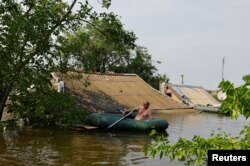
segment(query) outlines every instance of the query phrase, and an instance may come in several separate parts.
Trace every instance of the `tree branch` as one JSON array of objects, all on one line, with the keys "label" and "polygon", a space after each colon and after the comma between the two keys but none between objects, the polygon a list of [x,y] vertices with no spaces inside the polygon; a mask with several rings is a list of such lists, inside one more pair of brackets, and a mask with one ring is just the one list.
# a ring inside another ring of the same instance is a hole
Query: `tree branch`
[{"label": "tree branch", "polygon": [[[44,37],[43,40],[48,40],[46,39],[50,37],[49,36],[53,33],[55,29],[61,25],[63,21],[65,21],[67,17],[71,12],[73,8],[77,1],[78,0],[74,0],[70,6],[67,12],[61,17],[60,21],[56,22],[58,23],[54,25],[48,32]],[[17,69],[16,68],[17,73],[15,74],[19,74],[24,66],[29,62],[31,58],[35,56],[39,51],[39,47],[37,46],[34,52],[30,54],[26,60],[22,62],[21,63]]]},{"label": "tree branch", "polygon": [[70,14],[74,6],[77,1],[78,0],[74,0],[70,6],[68,10],[61,18],[58,23],[53,26],[49,32],[49,34],[47,35],[49,35],[53,32],[54,32],[55,29],[63,23],[61,22],[64,22],[69,14]]}]

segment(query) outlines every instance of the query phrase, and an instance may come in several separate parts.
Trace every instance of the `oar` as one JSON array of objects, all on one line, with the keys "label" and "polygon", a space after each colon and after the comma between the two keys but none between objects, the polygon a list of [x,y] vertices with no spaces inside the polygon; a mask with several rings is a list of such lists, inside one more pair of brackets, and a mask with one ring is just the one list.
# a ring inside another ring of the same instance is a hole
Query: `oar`
[{"label": "oar", "polygon": [[83,128],[88,129],[97,129],[99,127],[95,126],[87,125],[82,125]]},{"label": "oar", "polygon": [[122,120],[129,116],[129,115],[133,113],[134,110],[133,110],[127,114],[115,122],[106,128],[109,129],[111,128]]},{"label": "oar", "polygon": [[71,128],[80,129],[89,129],[87,130],[92,129],[98,129],[98,127],[97,126],[85,125],[73,125],[75,126],[71,126]]},{"label": "oar", "polygon": [[[116,110],[123,114],[124,112],[124,111],[117,107],[116,106]],[[133,109],[128,109],[131,110]],[[130,113],[130,112],[129,111],[129,113]]]}]

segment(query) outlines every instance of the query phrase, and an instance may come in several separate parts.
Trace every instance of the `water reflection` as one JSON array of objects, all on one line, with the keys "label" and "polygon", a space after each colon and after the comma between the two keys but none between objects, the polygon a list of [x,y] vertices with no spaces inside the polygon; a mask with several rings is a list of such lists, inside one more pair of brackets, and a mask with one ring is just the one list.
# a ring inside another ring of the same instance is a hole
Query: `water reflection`
[{"label": "water reflection", "polygon": [[[122,157],[126,155],[131,148],[135,148],[132,150],[136,150],[140,151],[140,149],[136,149],[136,146],[140,146],[143,142],[144,143],[148,141],[147,139],[145,140],[142,136],[143,140],[137,137],[132,136],[134,135],[126,135],[117,133],[97,132],[84,132],[86,133],[77,134],[70,140],[72,148],[77,150],[73,154],[79,161],[79,163],[74,163],[76,164],[80,164],[82,160],[86,161],[85,164],[90,165],[122,165],[123,162]],[[138,139],[142,140],[138,144]]]},{"label": "water reflection", "polygon": [[[0,133],[0,165],[62,165],[67,166],[90,165],[106,165],[115,166],[120,165],[124,166],[131,165],[152,165],[156,166],[167,165],[183,165],[183,163],[176,161],[171,162],[167,159],[162,159],[162,160],[145,157],[142,151],[142,146],[150,142],[152,138],[143,133],[119,132],[88,131],[79,132],[42,129],[33,130],[25,128],[21,130],[7,131],[3,133]],[[184,137],[190,139],[195,135],[200,135],[204,137],[208,137],[212,131],[220,128],[224,131],[231,133],[233,135],[237,135],[244,125],[250,125],[249,121],[241,117],[241,118],[235,121],[226,116],[222,116],[217,114],[209,114],[207,113],[195,114],[191,112],[180,113],[176,112],[169,112],[166,114],[158,114],[156,115],[167,119],[170,124],[167,130],[168,132],[170,141],[177,141],[180,137]]]},{"label": "water reflection", "polygon": [[115,132],[117,133],[97,132],[78,132],[49,130],[43,129],[37,130],[21,130],[9,131],[2,133],[0,138],[1,142],[0,159],[0,165],[6,164],[9,165],[112,165],[127,165],[128,157],[127,159],[127,154],[132,154],[131,159],[132,163],[139,164],[143,162],[145,158],[141,152],[142,146],[150,142],[151,138],[146,134],[124,133]]},{"label": "water reflection", "polygon": [[[52,137],[48,134],[48,136],[44,136],[42,131],[39,131],[39,132],[33,131],[35,132],[20,131],[14,130],[16,131],[7,131],[2,134],[2,138],[1,143],[2,141],[4,145],[5,143],[6,148],[4,148],[4,153],[0,155],[0,165],[6,164],[7,165],[33,165],[37,163],[39,165],[50,165],[54,163],[52,159],[58,155],[58,152],[53,150],[53,149],[49,143],[49,141]],[[42,133],[39,137],[40,132]]]}]

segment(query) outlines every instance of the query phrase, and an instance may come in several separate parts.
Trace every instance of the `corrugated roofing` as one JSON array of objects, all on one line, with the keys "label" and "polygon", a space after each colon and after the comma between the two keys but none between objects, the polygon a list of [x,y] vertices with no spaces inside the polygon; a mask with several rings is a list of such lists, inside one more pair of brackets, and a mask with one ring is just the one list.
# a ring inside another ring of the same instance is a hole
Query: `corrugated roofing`
[{"label": "corrugated roofing", "polygon": [[[69,72],[64,79],[66,88],[67,88],[73,93],[82,96],[86,99],[88,98],[85,92],[93,92],[104,95],[109,96],[115,101],[122,105],[126,106],[128,108],[132,108],[142,104],[144,100],[150,101],[151,105],[150,104],[151,109],[169,110],[170,109],[184,109],[188,108],[186,105],[178,103],[169,97],[165,95],[154,89],[138,76],[134,74],[91,74],[77,73]],[[85,87],[86,81],[90,82],[89,86]],[[95,100],[94,102],[98,101],[98,96]],[[79,79],[72,79],[73,77]]]},{"label": "corrugated roofing", "polygon": [[[178,91],[182,91],[180,92],[186,96],[194,105],[197,104],[207,105],[208,104],[215,105],[221,104],[213,98],[205,89],[199,86],[195,86],[181,85],[171,84],[167,84],[168,87],[174,90],[178,89]],[[176,93],[177,95],[180,93]],[[178,97],[181,98],[181,96]]]}]

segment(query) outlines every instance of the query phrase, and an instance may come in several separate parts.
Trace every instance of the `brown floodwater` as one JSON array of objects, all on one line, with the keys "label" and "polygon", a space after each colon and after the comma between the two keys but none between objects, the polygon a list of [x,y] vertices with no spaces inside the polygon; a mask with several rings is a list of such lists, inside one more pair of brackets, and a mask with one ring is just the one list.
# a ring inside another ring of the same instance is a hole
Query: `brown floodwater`
[{"label": "brown floodwater", "polygon": [[[156,166],[171,165],[184,165],[184,162],[174,161],[170,161],[165,158],[161,159],[157,158],[145,157],[142,151],[142,147],[154,140],[145,133],[117,132],[107,132],[96,130],[81,131],[81,132],[63,130],[47,129],[35,129],[23,128],[16,130],[8,130],[4,132],[0,132],[0,165],[27,166],[31,166],[36,165],[40,166],[49,165],[68,166],[91,165],[125,166],[140,165]],[[170,125],[167,130],[168,137],[171,142],[177,141],[179,137],[184,137],[190,139],[195,135],[200,135],[204,137],[209,137],[212,131],[219,132],[221,130],[236,136],[245,125],[250,125],[250,120],[245,120],[242,116],[237,120],[232,120],[227,116],[211,113],[202,113],[198,114],[191,112],[173,112],[166,114],[160,114],[156,115],[167,119]]]}]

